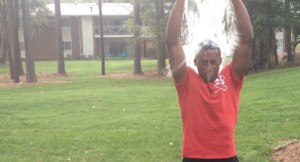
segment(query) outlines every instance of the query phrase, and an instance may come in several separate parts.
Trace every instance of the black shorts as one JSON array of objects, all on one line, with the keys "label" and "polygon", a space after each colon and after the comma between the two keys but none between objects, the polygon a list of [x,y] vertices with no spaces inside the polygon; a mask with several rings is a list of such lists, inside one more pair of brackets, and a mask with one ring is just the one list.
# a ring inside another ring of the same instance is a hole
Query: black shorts
[{"label": "black shorts", "polygon": [[200,159],[186,158],[184,157],[182,161],[183,162],[239,162],[238,158],[236,157],[238,156],[234,156],[234,157],[223,159]]}]

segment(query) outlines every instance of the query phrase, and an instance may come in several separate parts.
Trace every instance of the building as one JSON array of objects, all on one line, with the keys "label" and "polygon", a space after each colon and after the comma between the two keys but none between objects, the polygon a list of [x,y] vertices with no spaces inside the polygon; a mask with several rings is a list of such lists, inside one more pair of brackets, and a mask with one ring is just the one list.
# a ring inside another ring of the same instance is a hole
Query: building
[{"label": "building", "polygon": [[[62,29],[64,48],[64,54],[65,58],[76,59],[91,59],[100,57],[100,41],[99,9],[97,3],[61,3]],[[104,49],[106,57],[115,58],[130,58],[134,57],[134,44],[127,40],[134,37],[133,33],[124,28],[124,22],[132,18],[133,6],[128,3],[103,3],[102,6],[104,41]],[[33,55],[36,60],[53,60],[57,58],[56,53],[57,48],[56,43],[56,35],[54,14],[55,8],[53,3],[46,6],[53,14],[53,15],[49,17],[49,25],[44,27],[42,31],[37,35],[33,37]],[[152,48],[152,44],[151,40],[144,38],[142,44],[141,55],[145,57],[148,50]],[[22,57],[24,57],[24,50],[22,53]]]}]

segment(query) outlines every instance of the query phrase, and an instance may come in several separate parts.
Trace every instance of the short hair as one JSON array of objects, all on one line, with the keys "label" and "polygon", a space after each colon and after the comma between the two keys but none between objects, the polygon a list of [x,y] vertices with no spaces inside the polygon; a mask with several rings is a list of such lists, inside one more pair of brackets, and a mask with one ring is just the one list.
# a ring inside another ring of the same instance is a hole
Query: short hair
[{"label": "short hair", "polygon": [[217,49],[220,55],[221,55],[221,52],[220,48],[218,44],[211,40],[207,39],[208,40],[205,40],[199,43],[198,47],[195,53],[195,59],[198,58],[198,57],[203,51],[209,49],[213,49],[211,50]]}]

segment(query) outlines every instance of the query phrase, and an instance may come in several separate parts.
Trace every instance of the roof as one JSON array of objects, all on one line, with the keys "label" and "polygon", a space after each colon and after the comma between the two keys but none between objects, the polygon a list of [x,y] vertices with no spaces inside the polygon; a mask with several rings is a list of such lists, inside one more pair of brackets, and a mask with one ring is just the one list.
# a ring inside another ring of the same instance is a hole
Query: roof
[{"label": "roof", "polygon": [[[99,15],[99,11],[98,4],[96,3],[61,3],[61,15],[64,16],[94,16]],[[102,3],[102,15],[105,16],[129,16],[133,11],[133,6],[129,3]],[[48,4],[47,7],[52,13],[55,13],[55,9],[54,4]]]}]

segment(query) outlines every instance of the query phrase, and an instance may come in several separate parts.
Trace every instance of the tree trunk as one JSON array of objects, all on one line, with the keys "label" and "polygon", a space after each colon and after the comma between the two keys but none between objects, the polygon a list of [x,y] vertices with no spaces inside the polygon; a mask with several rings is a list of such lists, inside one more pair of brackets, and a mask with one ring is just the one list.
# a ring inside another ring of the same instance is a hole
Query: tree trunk
[{"label": "tree trunk", "polygon": [[0,46],[1,44],[0,49],[0,64],[4,64],[6,63],[6,59],[5,55],[6,57],[5,48],[4,35],[5,31],[4,30],[4,20],[6,17],[6,10],[4,8],[4,2],[1,1],[3,0],[0,0],[0,10],[1,8],[0,12],[1,16],[0,14]]},{"label": "tree trunk", "polygon": [[7,55],[6,54],[5,38],[4,36],[5,34],[3,22],[0,18],[1,22],[0,20],[0,46],[1,44],[0,51],[0,64],[5,64],[7,59],[6,58]]},{"label": "tree trunk", "polygon": [[265,44],[263,40],[259,40],[259,54],[258,65],[258,69],[263,70],[265,70],[266,66],[266,59],[267,61],[266,55]]},{"label": "tree trunk", "polygon": [[[1,49],[2,51],[1,52],[2,56],[1,60],[1,64],[6,64],[7,60],[7,53],[6,44],[5,46],[6,42],[2,42],[2,44],[0,45],[2,45]],[[4,38],[3,39],[4,41]]]},{"label": "tree trunk", "polygon": [[141,47],[140,30],[141,25],[140,10],[140,1],[138,0],[134,0],[134,15],[135,31],[134,36],[135,34],[135,48],[134,65],[134,74],[143,74],[141,66]]},{"label": "tree trunk", "polygon": [[14,75],[14,70],[13,61],[13,57],[12,57],[13,55],[11,51],[12,48],[11,47],[8,36],[6,34],[6,40],[8,40],[5,45],[6,45],[6,49],[8,58],[10,73],[10,78],[13,79]]},{"label": "tree trunk", "polygon": [[164,4],[162,0],[155,0],[155,4],[156,28],[156,33],[157,55],[158,70],[157,73],[160,76],[165,75],[166,65],[166,61],[165,42],[165,32],[164,13]]},{"label": "tree trunk", "polygon": [[105,75],[106,71],[105,66],[105,57],[104,44],[103,23],[103,19],[102,4],[102,0],[100,0],[98,1],[99,15],[99,28],[100,40],[99,38],[101,53],[101,74],[104,75]]},{"label": "tree trunk", "polygon": [[271,51],[272,49],[273,52],[273,57],[275,66],[277,67],[279,64],[278,56],[277,49],[276,36],[275,31],[273,28],[271,32],[272,47]]},{"label": "tree trunk", "polygon": [[251,64],[250,68],[252,72],[253,70],[256,74],[257,70],[258,67],[257,66],[257,52],[258,54],[257,50],[258,52],[257,47],[257,40],[255,39],[254,38],[253,43],[251,57]]},{"label": "tree trunk", "polygon": [[8,27],[7,27],[8,25],[6,21],[4,24],[4,28],[5,32],[3,36],[4,37],[4,41],[3,46],[4,44],[4,52],[8,57],[9,66],[10,72],[10,77],[12,80],[14,75],[13,60],[11,51],[10,42],[11,42],[9,38],[7,33],[9,33]]},{"label": "tree trunk", "polygon": [[13,57],[13,40],[12,33],[14,14],[14,4],[12,0],[6,2],[6,11],[8,11],[6,17],[5,15],[4,26],[5,33],[4,38],[6,40],[5,42],[6,50],[8,58],[9,64],[10,74],[10,78],[12,79],[14,78],[14,74]]},{"label": "tree trunk", "polygon": [[19,83],[20,81],[19,73],[18,62],[18,58],[17,53],[18,45],[17,41],[18,37],[17,33],[19,32],[18,21],[18,16],[16,16],[20,13],[16,11],[18,6],[17,7],[15,2],[18,0],[11,0],[11,2],[9,4],[10,17],[9,15],[10,28],[12,29],[11,36],[12,47],[11,52],[12,50],[12,55],[13,71],[13,75],[12,77],[15,83]]},{"label": "tree trunk", "polygon": [[272,39],[271,34],[271,28],[268,28],[266,33],[267,33],[267,36],[265,38],[266,45],[265,49],[266,47],[267,57],[267,66],[269,69],[273,68],[272,62],[272,58],[273,54],[271,53],[273,53],[272,42],[271,37]]},{"label": "tree trunk", "polygon": [[295,36],[295,38],[293,44],[293,50],[292,48],[293,52],[292,56],[293,58],[293,62],[295,58],[297,45],[299,45],[300,41],[300,26],[298,27],[294,27],[292,31]]},{"label": "tree trunk", "polygon": [[66,71],[65,73],[64,55],[63,40],[62,36],[61,21],[61,15],[60,0],[54,0],[55,4],[55,16],[56,26],[57,42],[57,49],[58,63],[58,67],[57,71],[59,75],[60,74],[65,75]]},{"label": "tree trunk", "polygon": [[[292,53],[291,38],[291,24],[287,23],[284,24],[286,24],[284,29],[285,31],[285,47],[287,54],[287,62],[288,62],[292,63],[293,61]],[[286,19],[289,20],[290,18],[290,0],[285,0],[285,4],[284,9],[286,17],[287,15]]]},{"label": "tree trunk", "polygon": [[285,29],[285,47],[287,55],[287,62],[293,63],[291,62],[293,62],[292,55],[291,38],[291,28],[290,26],[286,26]]},{"label": "tree trunk", "polygon": [[32,54],[32,42],[31,23],[29,7],[29,0],[22,0],[22,13],[23,19],[24,37],[25,48],[26,62],[26,81],[29,82],[37,82],[37,80],[35,72],[34,62]]},{"label": "tree trunk", "polygon": [[[1,15],[0,17],[0,64],[4,64],[3,57],[4,49],[4,47],[3,42],[4,44],[3,40],[3,36],[2,32],[3,34],[2,28]],[[1,1],[0,4],[1,6]]]},{"label": "tree trunk", "polygon": [[15,16],[14,20],[15,24],[14,22],[15,28],[14,26],[15,33],[14,31],[15,36],[14,43],[14,54],[15,58],[14,59],[16,64],[16,68],[18,68],[19,76],[24,75],[24,70],[23,70],[21,54],[20,43],[19,33],[20,23],[19,25],[20,17],[19,11],[20,9],[19,4],[19,0],[15,0],[15,12],[14,16]]}]

